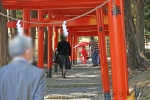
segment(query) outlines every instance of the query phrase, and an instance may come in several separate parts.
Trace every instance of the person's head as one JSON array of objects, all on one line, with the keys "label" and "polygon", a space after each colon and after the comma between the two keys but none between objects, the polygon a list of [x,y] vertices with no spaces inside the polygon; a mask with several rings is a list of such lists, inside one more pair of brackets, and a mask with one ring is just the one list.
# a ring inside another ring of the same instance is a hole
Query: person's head
[{"label": "person's head", "polygon": [[62,40],[66,40],[66,37],[62,34],[61,33],[60,38],[61,42]]},{"label": "person's head", "polygon": [[10,40],[8,48],[9,48],[9,53],[12,58],[19,57],[21,57],[25,59],[30,63],[32,63],[33,59],[33,50],[32,39],[29,37],[25,36],[21,35],[23,36],[17,36]]},{"label": "person's head", "polygon": [[94,38],[92,35],[90,38],[91,41],[95,39]]}]

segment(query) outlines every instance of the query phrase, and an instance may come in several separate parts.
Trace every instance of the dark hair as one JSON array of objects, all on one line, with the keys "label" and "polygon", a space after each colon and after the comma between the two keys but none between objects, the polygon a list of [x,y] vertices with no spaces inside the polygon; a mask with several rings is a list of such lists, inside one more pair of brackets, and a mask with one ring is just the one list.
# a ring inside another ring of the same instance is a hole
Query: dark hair
[{"label": "dark hair", "polygon": [[60,40],[66,40],[66,38],[62,33],[60,36]]},{"label": "dark hair", "polygon": [[92,40],[94,40],[94,37],[92,36],[89,38]]}]

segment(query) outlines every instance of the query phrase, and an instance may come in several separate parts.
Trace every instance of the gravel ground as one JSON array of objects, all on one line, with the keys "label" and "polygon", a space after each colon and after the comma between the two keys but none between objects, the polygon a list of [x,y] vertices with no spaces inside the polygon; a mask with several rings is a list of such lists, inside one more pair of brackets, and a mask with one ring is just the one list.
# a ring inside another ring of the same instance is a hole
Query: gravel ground
[{"label": "gravel ground", "polygon": [[53,78],[47,78],[47,94],[45,98],[45,100],[103,100],[102,88],[101,83],[101,79],[99,67],[89,67],[92,65],[84,66],[79,65],[77,66],[72,67],[72,69],[67,71],[67,78],[65,79],[61,78],[61,71],[60,71],[57,73],[53,73]]},{"label": "gravel ground", "polygon": [[[47,78],[47,94],[45,98],[45,100],[104,100],[103,98],[101,82],[100,68],[98,67],[90,67],[90,65],[89,63],[86,67],[80,64],[77,66],[72,67],[72,69],[67,71],[67,76],[66,80],[61,78],[61,74],[60,70],[58,73],[53,73],[53,78]],[[138,71],[137,73],[130,75],[129,76],[129,85],[130,91],[132,91],[134,86],[135,85],[136,85],[141,89],[140,94],[141,92],[141,96],[139,100],[150,100],[150,71]],[[90,64],[90,61],[89,62]],[[111,73],[110,74],[111,76]]]}]

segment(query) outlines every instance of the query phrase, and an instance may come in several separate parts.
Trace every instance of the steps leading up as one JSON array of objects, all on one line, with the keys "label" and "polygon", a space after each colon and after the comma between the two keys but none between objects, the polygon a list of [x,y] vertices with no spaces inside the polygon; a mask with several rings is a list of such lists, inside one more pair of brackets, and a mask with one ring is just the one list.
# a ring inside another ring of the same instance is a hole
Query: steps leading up
[{"label": "steps leading up", "polygon": [[70,70],[67,71],[67,78],[65,79],[61,78],[61,74],[60,70],[58,73],[53,73],[53,78],[48,78],[47,81],[47,94],[45,98],[45,100],[103,100],[102,88],[101,83],[101,79],[99,67],[93,67],[93,68],[89,66],[83,67],[85,66],[80,67],[76,66],[77,67],[74,67]]}]

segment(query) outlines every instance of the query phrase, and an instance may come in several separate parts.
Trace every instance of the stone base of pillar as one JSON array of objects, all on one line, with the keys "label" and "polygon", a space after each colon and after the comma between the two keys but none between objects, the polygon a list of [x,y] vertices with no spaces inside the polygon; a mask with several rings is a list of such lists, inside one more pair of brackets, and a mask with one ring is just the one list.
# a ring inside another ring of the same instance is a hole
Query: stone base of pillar
[{"label": "stone base of pillar", "polygon": [[48,78],[52,78],[52,68],[48,68],[47,75]]},{"label": "stone base of pillar", "polygon": [[54,64],[54,72],[57,73],[58,71],[58,64]]},{"label": "stone base of pillar", "polygon": [[104,100],[111,100],[111,96],[110,92],[105,92],[104,95]]},{"label": "stone base of pillar", "polygon": [[77,65],[77,60],[73,60],[73,65]]}]

